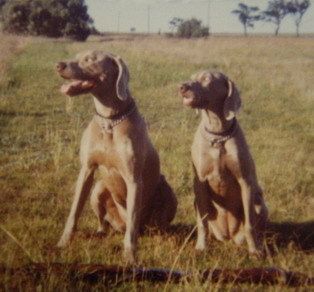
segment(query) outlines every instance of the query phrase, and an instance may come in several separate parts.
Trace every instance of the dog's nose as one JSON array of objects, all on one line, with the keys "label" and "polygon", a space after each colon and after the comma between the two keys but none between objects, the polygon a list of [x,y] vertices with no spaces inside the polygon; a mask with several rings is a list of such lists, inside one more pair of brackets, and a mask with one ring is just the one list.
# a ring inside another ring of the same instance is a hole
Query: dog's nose
[{"label": "dog's nose", "polygon": [[180,87],[180,92],[183,93],[184,93],[190,89],[191,89],[191,86],[189,84],[185,83],[183,83]]},{"label": "dog's nose", "polygon": [[67,63],[62,62],[58,62],[56,65],[56,70],[59,72],[65,69],[67,65],[65,64]]}]

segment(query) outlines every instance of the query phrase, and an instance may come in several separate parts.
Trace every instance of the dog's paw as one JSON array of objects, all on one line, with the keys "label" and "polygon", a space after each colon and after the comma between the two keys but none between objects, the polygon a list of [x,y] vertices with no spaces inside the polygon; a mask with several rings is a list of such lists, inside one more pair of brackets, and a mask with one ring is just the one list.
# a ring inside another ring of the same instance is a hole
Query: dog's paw
[{"label": "dog's paw", "polygon": [[237,246],[239,246],[243,245],[243,244],[245,241],[245,234],[242,232],[238,232],[232,239]]},{"label": "dog's paw", "polygon": [[202,259],[204,257],[205,249],[195,249],[195,257],[199,259]]},{"label": "dog's paw", "polygon": [[249,250],[250,257],[252,257],[252,258],[260,260],[265,258],[266,255],[264,250],[262,249],[253,249]]},{"label": "dog's paw", "polygon": [[56,246],[59,248],[65,248],[68,244],[68,243],[62,240],[59,240],[59,241]]},{"label": "dog's paw", "polygon": [[127,264],[131,265],[135,265],[137,261],[135,251],[133,249],[129,248],[125,248],[124,251],[124,258]]},{"label": "dog's paw", "polygon": [[195,250],[197,254],[202,254],[205,250],[205,244],[201,244],[197,243],[195,247]]},{"label": "dog's paw", "polygon": [[62,236],[57,244],[58,249],[59,248],[63,248],[67,246],[67,244],[68,246],[72,238],[72,236],[70,235],[66,235],[68,234]]}]

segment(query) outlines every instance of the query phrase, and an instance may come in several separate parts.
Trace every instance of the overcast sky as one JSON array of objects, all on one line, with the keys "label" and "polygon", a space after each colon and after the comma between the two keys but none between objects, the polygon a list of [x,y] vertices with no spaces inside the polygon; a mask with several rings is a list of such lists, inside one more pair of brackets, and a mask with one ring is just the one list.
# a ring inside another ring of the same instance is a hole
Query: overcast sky
[{"label": "overcast sky", "polygon": [[[113,32],[117,31],[124,32],[129,32],[133,26],[137,32],[147,32],[149,27],[150,32],[164,32],[169,31],[169,22],[174,16],[186,19],[193,17],[200,19],[207,25],[209,19],[210,28],[213,33],[242,33],[242,25],[238,20],[237,16],[230,13],[233,9],[236,9],[239,2],[245,3],[252,6],[257,6],[262,10],[267,7],[268,0],[244,0],[240,1],[232,0],[86,0],[90,14],[94,20],[96,28],[101,31],[108,31]],[[314,0],[310,0],[312,4],[304,16],[301,26],[301,32],[310,33],[314,33]],[[291,16],[287,16],[284,20],[280,31],[286,33],[295,33],[295,26]],[[260,22],[255,25],[254,32],[265,33],[272,33],[274,30],[274,25],[270,23]]]}]

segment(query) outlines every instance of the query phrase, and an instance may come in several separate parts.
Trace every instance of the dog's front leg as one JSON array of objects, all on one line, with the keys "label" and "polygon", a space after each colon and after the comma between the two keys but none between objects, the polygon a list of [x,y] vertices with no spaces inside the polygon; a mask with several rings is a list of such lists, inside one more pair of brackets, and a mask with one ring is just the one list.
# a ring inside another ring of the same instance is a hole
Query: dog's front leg
[{"label": "dog's front leg", "polygon": [[135,263],[136,259],[137,237],[138,239],[140,219],[142,208],[142,197],[143,183],[141,178],[139,179],[132,179],[127,181],[127,213],[126,230],[124,240],[124,254],[126,261],[132,264]]},{"label": "dog's front leg", "polygon": [[256,225],[256,216],[254,208],[254,189],[251,185],[247,180],[243,178],[239,178],[238,180],[241,190],[241,194],[244,212],[244,230],[246,239],[248,244],[249,252],[252,254],[260,256],[261,254],[261,243],[257,242]]},{"label": "dog's front leg", "polygon": [[210,200],[208,190],[208,185],[207,187],[208,182],[206,180],[201,182],[194,167],[195,176],[194,179],[194,185],[195,201],[194,203],[196,212],[197,222],[197,240],[195,248],[198,251],[204,251],[206,247],[206,242],[208,235],[208,223],[209,207],[211,203]]},{"label": "dog's front leg", "polygon": [[87,166],[83,166],[80,171],[76,185],[75,193],[73,201],[69,215],[67,219],[63,233],[57,245],[59,247],[63,247],[67,245],[71,239],[74,231],[75,231],[78,220],[92,186],[94,173],[95,169]]}]

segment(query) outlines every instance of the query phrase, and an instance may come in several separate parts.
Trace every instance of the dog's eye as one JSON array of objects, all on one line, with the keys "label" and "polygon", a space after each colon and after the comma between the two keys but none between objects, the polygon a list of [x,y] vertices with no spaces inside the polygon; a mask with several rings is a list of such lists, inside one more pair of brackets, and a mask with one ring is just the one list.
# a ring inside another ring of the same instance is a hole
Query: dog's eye
[{"label": "dog's eye", "polygon": [[97,59],[97,57],[93,55],[91,56],[87,56],[84,58],[84,62],[88,63],[93,62],[95,62]]},{"label": "dog's eye", "polygon": [[206,87],[208,87],[210,84],[212,80],[208,75],[207,77],[205,77],[202,81],[202,85]]}]

